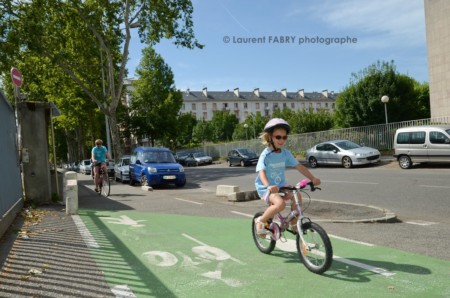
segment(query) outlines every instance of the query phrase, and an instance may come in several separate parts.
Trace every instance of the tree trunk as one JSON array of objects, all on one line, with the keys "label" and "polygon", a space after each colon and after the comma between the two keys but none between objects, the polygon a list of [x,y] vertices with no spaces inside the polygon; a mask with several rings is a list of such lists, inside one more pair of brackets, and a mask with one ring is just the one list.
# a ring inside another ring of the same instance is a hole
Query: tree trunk
[{"label": "tree trunk", "polygon": [[117,125],[116,113],[114,111],[109,117],[110,130],[111,132],[111,137],[113,153],[114,158],[117,160],[122,157],[123,154],[122,149],[119,129]]}]

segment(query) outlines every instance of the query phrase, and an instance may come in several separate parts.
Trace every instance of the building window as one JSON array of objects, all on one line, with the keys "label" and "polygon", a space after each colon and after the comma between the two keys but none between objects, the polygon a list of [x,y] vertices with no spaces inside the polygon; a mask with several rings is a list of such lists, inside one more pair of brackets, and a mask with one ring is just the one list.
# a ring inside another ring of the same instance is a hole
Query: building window
[{"label": "building window", "polygon": [[247,103],[242,104],[244,105],[244,109],[247,109],[248,107]]},{"label": "building window", "polygon": [[264,106],[266,110],[269,108],[269,104],[268,103],[264,103]]},{"label": "building window", "polygon": [[260,104],[259,103],[255,103],[255,108],[259,110],[260,108]]},{"label": "building window", "polygon": [[301,106],[304,111],[305,108],[305,103],[301,103]]},{"label": "building window", "polygon": [[217,109],[217,103],[213,103],[212,110],[212,111],[216,111]]},{"label": "building window", "polygon": [[203,120],[207,120],[207,112],[203,112]]},{"label": "building window", "polygon": [[207,104],[206,103],[202,103],[202,108],[203,110],[207,110]]},{"label": "building window", "polygon": [[309,108],[313,108],[313,103],[309,103]]},{"label": "building window", "polygon": [[286,108],[287,108],[287,103],[283,103],[283,109]]},{"label": "building window", "polygon": [[294,109],[295,107],[295,103],[291,103],[291,108]]},{"label": "building window", "polygon": [[239,107],[238,103],[234,103],[234,108],[236,109],[240,108]]},{"label": "building window", "polygon": [[196,104],[194,103],[192,103],[192,110],[196,110]]},{"label": "building window", "polygon": [[273,106],[274,111],[275,110],[278,109],[278,103],[274,103]]},{"label": "building window", "polygon": [[228,103],[223,103],[223,109],[227,110],[228,108]]},{"label": "building window", "polygon": [[316,106],[317,109],[320,109],[321,107],[321,103],[317,103]]},{"label": "building window", "polygon": [[325,103],[325,107],[328,108],[329,107],[328,103]]}]

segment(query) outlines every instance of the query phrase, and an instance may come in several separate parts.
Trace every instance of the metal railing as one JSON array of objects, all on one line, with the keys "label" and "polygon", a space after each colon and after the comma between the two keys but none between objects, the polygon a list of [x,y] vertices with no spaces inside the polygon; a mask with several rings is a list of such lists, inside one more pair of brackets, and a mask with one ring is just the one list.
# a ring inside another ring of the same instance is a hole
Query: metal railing
[{"label": "metal railing", "polygon": [[[301,153],[318,143],[330,140],[345,139],[350,140],[361,145],[375,148],[381,151],[393,150],[393,141],[395,133],[398,128],[404,127],[424,125],[429,125],[450,124],[450,116],[444,117],[432,118],[399,122],[393,123],[331,130],[308,133],[290,135],[286,147],[293,152],[297,153]],[[208,144],[204,146],[195,148],[190,148],[189,151],[202,151],[215,159],[223,158],[227,156],[228,152],[233,149],[241,147],[246,147],[251,149],[258,153],[265,149],[260,139],[252,139],[250,140],[233,142],[218,144]]]}]

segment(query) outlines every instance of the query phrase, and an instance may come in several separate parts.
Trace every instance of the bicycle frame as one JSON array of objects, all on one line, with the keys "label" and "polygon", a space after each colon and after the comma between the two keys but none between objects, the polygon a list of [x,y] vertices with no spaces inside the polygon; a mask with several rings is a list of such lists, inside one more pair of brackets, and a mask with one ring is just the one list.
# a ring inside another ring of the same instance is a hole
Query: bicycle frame
[{"label": "bicycle frame", "polygon": [[[292,191],[293,195],[293,199],[295,203],[295,209],[291,210],[291,211],[287,216],[283,216],[280,212],[275,215],[274,219],[280,223],[279,225],[275,222],[273,223],[278,226],[272,225],[269,228],[269,230],[272,230],[272,236],[275,240],[279,240],[280,236],[280,232],[288,231],[294,234],[297,234],[297,232],[288,229],[290,222],[295,218],[297,218],[297,231],[301,231],[303,230],[302,226],[305,221],[311,222],[309,218],[304,216],[303,209],[302,210],[299,197],[299,193],[302,192],[308,195],[307,193],[295,187],[284,187],[280,190],[287,190]],[[299,233],[301,238],[303,233]],[[277,229],[278,227],[279,231],[273,231]]]},{"label": "bicycle frame", "polygon": [[[300,202],[299,193],[303,193],[310,199],[308,192],[302,190],[307,185],[311,186],[310,191],[317,189],[312,182],[307,182],[306,179],[296,185],[296,187],[284,187],[280,188],[280,192],[287,191],[292,191],[294,208],[287,216],[283,216],[280,211],[274,215],[273,219],[267,221],[266,226],[267,233],[262,234],[257,232],[257,220],[265,212],[258,212],[254,215],[252,223],[252,233],[254,241],[257,247],[262,253],[269,254],[273,251],[278,240],[285,242],[287,238],[282,239],[282,233],[287,230],[296,236],[296,248],[301,261],[307,269],[314,273],[320,274],[326,271],[331,265],[333,257],[333,251],[331,243],[326,232],[322,227],[305,216]],[[297,230],[289,230],[289,224],[294,218],[297,219],[296,224]]]}]

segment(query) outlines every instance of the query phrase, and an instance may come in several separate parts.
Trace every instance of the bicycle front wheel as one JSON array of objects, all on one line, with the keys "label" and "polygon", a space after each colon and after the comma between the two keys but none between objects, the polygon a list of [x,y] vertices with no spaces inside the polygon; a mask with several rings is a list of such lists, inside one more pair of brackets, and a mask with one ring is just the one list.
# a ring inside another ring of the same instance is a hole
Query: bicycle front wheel
[{"label": "bicycle front wheel", "polygon": [[301,235],[297,234],[296,242],[298,253],[300,258],[307,269],[314,273],[320,274],[328,270],[332,263],[333,255],[332,246],[329,237],[323,228],[314,222],[309,222],[304,225]]},{"label": "bicycle front wheel", "polygon": [[104,197],[108,197],[110,193],[110,180],[108,176],[108,175],[103,174],[102,176],[101,187],[101,193]]},{"label": "bicycle front wheel", "polygon": [[257,230],[255,222],[255,219],[259,217],[264,213],[262,212],[257,212],[253,218],[252,223],[252,235],[255,243],[258,249],[263,253],[267,254],[271,253],[274,249],[275,247],[276,241],[272,239],[272,238],[269,234],[265,235],[259,235],[257,234]]}]

